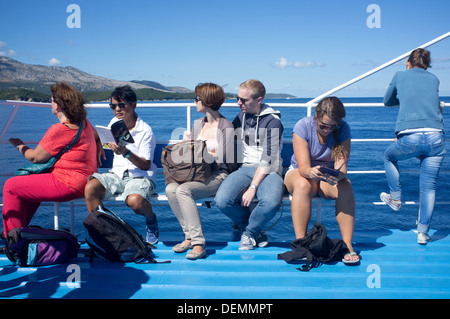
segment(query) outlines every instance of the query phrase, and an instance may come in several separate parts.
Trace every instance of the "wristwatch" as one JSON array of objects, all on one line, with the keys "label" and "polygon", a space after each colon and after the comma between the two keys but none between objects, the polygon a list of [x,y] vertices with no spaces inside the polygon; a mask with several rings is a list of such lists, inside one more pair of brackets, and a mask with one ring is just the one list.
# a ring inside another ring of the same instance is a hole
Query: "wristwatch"
[{"label": "wristwatch", "polygon": [[250,187],[251,189],[255,189],[255,190],[259,187],[257,185],[253,184],[251,184]]},{"label": "wristwatch", "polygon": [[132,153],[129,149],[127,153],[122,156],[127,159],[132,155]]}]

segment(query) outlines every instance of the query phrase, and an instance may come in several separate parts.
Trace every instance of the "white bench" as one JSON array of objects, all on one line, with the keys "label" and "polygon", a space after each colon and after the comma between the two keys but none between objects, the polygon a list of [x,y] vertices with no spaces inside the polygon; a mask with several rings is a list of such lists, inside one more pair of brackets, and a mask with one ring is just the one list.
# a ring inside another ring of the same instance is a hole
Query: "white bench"
[{"label": "white bench", "polygon": [[[83,206],[85,202],[83,197],[67,202],[53,202],[54,210],[54,228],[59,229],[59,214],[61,205],[65,205],[67,203],[70,209],[70,228],[71,232],[74,232],[75,226],[75,206]],[[292,141],[284,141],[283,144],[282,155],[284,172],[286,171],[290,164],[290,160],[293,153]],[[162,174],[161,155],[163,148],[168,145],[168,141],[157,141],[157,143],[154,155],[154,162],[158,168],[158,174]],[[156,193],[151,196],[151,201],[152,205],[156,205],[169,206],[166,194],[162,192],[163,193]],[[214,197],[209,197],[196,200],[198,206],[205,206],[209,208],[215,205],[214,202]],[[313,198],[313,202],[316,206],[316,219],[319,223],[321,219],[321,198],[317,197]],[[110,150],[106,150],[107,159],[102,164],[102,170],[106,170],[112,166],[112,161],[113,155]],[[111,202],[117,202],[117,205],[121,205],[123,202],[121,195],[116,197],[104,199],[104,202],[110,201]],[[291,196],[287,194],[283,197],[282,206],[289,206],[291,202]]]}]

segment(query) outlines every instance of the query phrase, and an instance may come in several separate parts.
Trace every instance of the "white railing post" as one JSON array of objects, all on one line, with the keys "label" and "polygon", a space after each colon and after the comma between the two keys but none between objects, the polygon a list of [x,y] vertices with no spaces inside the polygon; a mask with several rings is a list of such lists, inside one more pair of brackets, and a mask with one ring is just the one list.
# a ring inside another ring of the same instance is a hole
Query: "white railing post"
[{"label": "white railing post", "polygon": [[58,202],[54,202],[54,229],[57,230],[59,229],[59,211],[60,203]]},{"label": "white railing post", "polygon": [[187,107],[187,124],[186,128],[188,129],[185,129],[189,132],[191,132],[191,107],[189,104]]}]

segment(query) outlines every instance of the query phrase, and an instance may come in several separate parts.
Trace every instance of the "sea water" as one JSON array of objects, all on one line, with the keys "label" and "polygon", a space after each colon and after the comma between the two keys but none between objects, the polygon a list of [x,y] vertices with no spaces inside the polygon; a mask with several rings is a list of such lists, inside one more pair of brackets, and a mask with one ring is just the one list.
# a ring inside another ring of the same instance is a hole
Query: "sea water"
[{"label": "sea water", "polygon": [[[395,212],[385,205],[378,206],[371,203],[379,201],[379,193],[388,190],[385,174],[348,174],[352,182],[357,203],[356,212],[355,231],[379,229],[396,229],[407,230],[415,228],[417,205],[404,205],[400,212]],[[394,129],[398,111],[397,107],[347,107],[345,120],[350,124],[353,139],[381,138],[386,139],[394,138]],[[21,107],[17,113],[4,138],[3,142],[12,137],[20,138],[24,141],[39,141],[51,125],[58,121],[49,108]],[[186,108],[142,108],[138,107],[137,114],[152,127],[157,140],[170,140],[175,129],[181,130],[186,127]],[[384,170],[383,154],[390,142],[353,142],[348,170],[353,171]],[[231,233],[231,221],[215,208],[199,207],[203,228],[207,238],[213,235]],[[0,182],[1,188],[8,177],[14,173],[15,169],[28,163],[15,148],[8,143],[1,143],[0,148]],[[290,205],[281,209],[267,227],[274,226],[267,232],[271,238],[290,240],[294,238],[291,216]],[[281,112],[281,119],[284,126],[284,139],[292,139],[292,130],[297,121],[307,115],[305,108],[274,107]],[[169,206],[154,206],[154,210],[158,217],[160,231],[179,233],[181,239],[182,235],[180,226]],[[419,193],[419,180],[417,172],[403,172],[401,177],[404,201],[417,201]],[[448,195],[450,188],[450,155],[444,160],[438,180],[436,202],[449,202]],[[431,228],[436,229],[450,229],[450,206],[439,204],[435,207]],[[144,233],[142,217],[135,214],[122,203],[109,208],[118,213],[140,232]],[[89,109],[88,118],[93,125],[107,125],[114,114],[108,107],[99,109]],[[322,222],[328,230],[339,230],[335,217],[333,201],[323,201],[326,205],[322,207]],[[53,206],[41,206],[31,223],[45,227],[53,227]],[[84,230],[82,222],[88,214],[84,205],[76,206],[76,233],[84,239]],[[415,158],[399,163],[400,171],[418,170],[420,162]],[[346,103],[381,103],[383,98],[341,98]],[[63,206],[60,213],[60,223],[62,227],[69,227],[69,209]],[[231,121],[240,110],[236,107],[221,108],[221,113]],[[0,127],[4,126],[12,110],[11,106],[2,105],[0,109],[2,113]],[[310,99],[268,100],[264,103],[305,103]],[[449,133],[450,123],[450,109],[443,109],[445,129]],[[157,191],[164,191],[164,180],[162,175],[158,175],[157,184]],[[191,113],[193,121],[202,115],[192,108]],[[441,101],[450,102],[450,97],[441,97]],[[0,193],[0,201],[3,202],[3,195]],[[315,220],[314,212],[311,223]]]}]

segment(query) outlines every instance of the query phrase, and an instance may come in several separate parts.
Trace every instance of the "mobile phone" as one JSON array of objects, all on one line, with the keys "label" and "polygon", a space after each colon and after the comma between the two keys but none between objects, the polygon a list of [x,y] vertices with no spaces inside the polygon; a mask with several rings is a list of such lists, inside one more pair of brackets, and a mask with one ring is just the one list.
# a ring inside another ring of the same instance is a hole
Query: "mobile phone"
[{"label": "mobile phone", "polygon": [[321,166],[319,167],[319,171],[325,174],[328,174],[334,176],[338,176],[340,172],[340,170],[343,166],[348,160],[348,157],[341,165],[337,170],[335,169],[324,166]]},{"label": "mobile phone", "polygon": [[341,171],[337,170],[324,166],[320,166],[319,169],[319,171],[325,174],[328,174],[334,176],[338,176],[340,172]]}]

